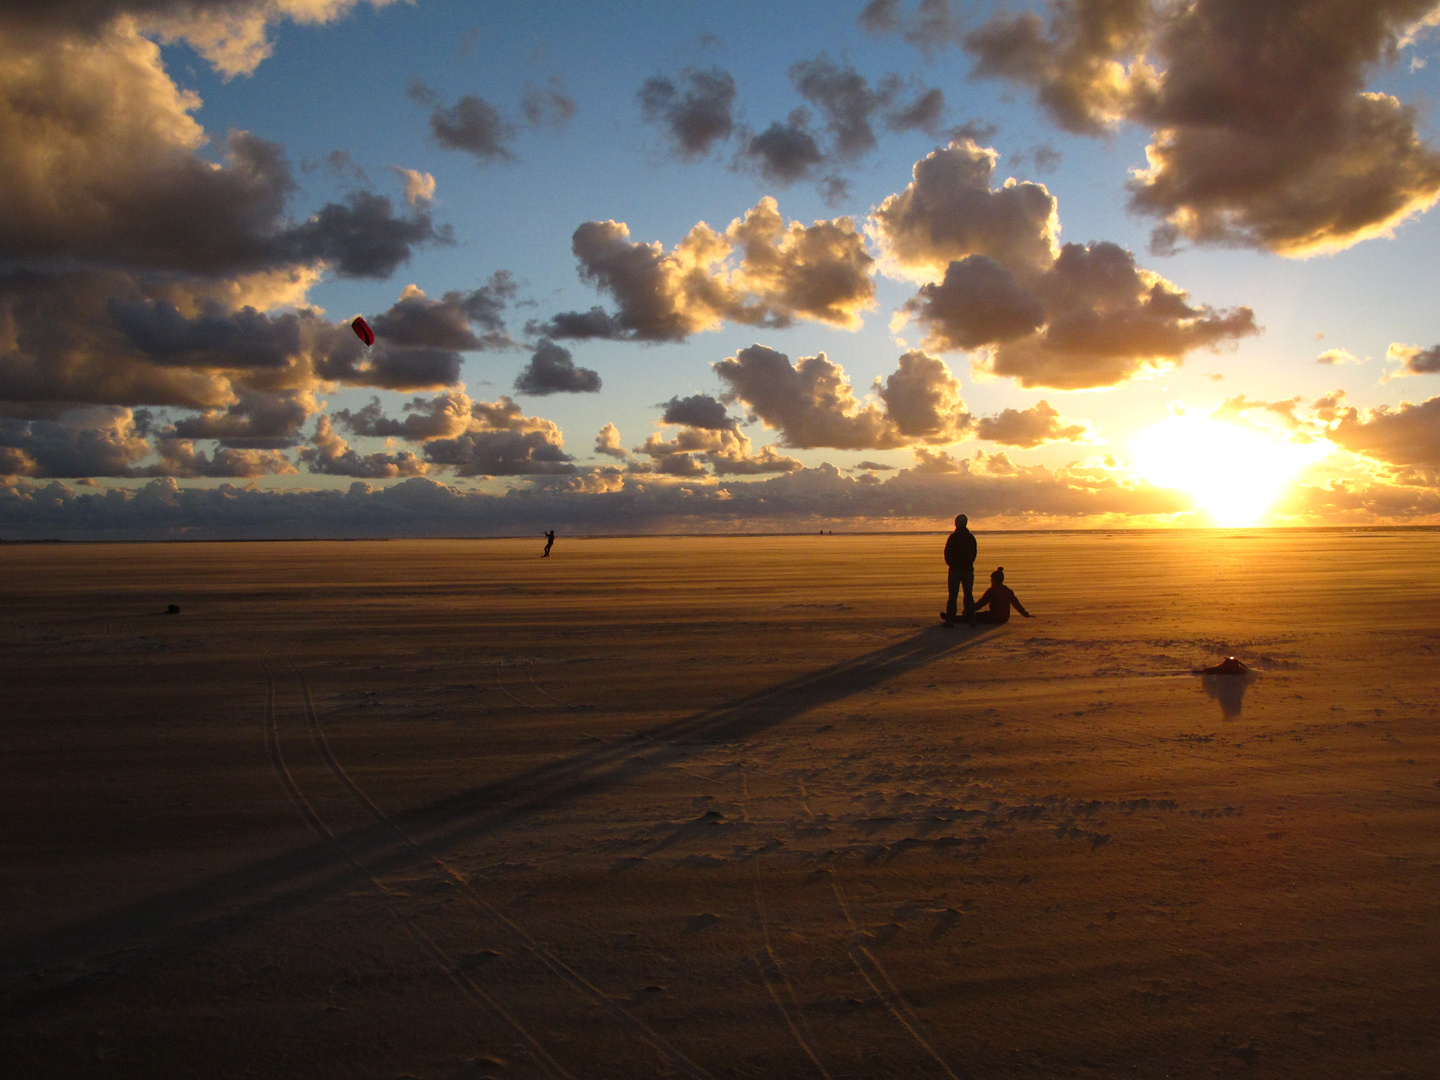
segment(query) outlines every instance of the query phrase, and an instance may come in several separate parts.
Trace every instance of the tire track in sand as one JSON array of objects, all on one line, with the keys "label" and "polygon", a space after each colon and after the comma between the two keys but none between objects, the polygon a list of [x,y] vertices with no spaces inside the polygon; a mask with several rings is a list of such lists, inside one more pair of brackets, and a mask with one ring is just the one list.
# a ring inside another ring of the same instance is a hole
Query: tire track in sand
[{"label": "tire track in sand", "polygon": [[[478,984],[422,930],[399,911],[393,893],[352,856],[347,858],[354,869],[366,877],[385,901],[391,914],[467,1000],[482,1005],[501,1020],[530,1050],[544,1072],[558,1080],[576,1080],[573,1076],[558,1063],[529,1031],[482,987]],[[277,777],[296,807],[313,830],[322,838],[334,842],[338,838],[317,812],[296,782],[285,760],[278,733],[275,704],[275,679],[263,655],[259,662],[267,682],[264,716],[264,730],[267,753]],[[308,715],[313,715],[308,685],[302,678]],[[292,660],[290,665],[299,673]]]},{"label": "tire track in sand", "polygon": [[570,988],[632,1030],[669,1065],[695,1080],[713,1080],[710,1074],[690,1060],[647,1024],[595,986],[482,896],[475,888],[468,877],[418,841],[379,807],[352,778],[332,752],[315,708],[308,680],[292,657],[288,662],[301,684],[313,745],[329,770],[354,796],[375,821],[393,832],[415,853],[438,868],[442,874],[458,886],[463,896],[478,910],[496,920],[523,949],[533,956]]}]

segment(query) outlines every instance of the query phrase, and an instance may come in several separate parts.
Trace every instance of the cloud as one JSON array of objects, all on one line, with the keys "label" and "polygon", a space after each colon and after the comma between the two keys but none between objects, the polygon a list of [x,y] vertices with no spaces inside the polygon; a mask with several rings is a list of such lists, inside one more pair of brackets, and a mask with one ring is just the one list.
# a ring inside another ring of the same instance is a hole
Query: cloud
[{"label": "cloud", "polygon": [[552,76],[545,87],[527,83],[523,94],[521,108],[527,122],[533,127],[561,127],[577,113],[577,104],[565,91],[562,80],[557,76]]},{"label": "cloud", "polygon": [[1396,362],[1398,366],[1388,377],[1393,377],[1440,373],[1440,344],[1427,349],[1401,343],[1392,343],[1387,349],[1387,359]]},{"label": "cloud", "polygon": [[334,420],[358,436],[389,438],[396,437],[416,442],[456,437],[468,430],[472,424],[474,403],[463,390],[441,393],[430,399],[416,398],[404,404],[401,410],[408,414],[402,421],[385,417],[379,397],[373,398],[370,404],[358,410],[341,409],[334,412]]},{"label": "cloud", "polygon": [[266,316],[249,306],[231,312],[216,300],[204,299],[195,318],[186,318],[171,301],[164,299],[125,299],[112,295],[105,306],[112,323],[152,364],[198,368],[279,368],[291,363],[302,353],[301,320],[295,315]]},{"label": "cloud", "polygon": [[[507,271],[497,271],[486,284],[470,292],[448,291],[438,301],[430,299],[417,285],[408,285],[392,308],[368,319],[377,338],[399,346],[424,346],[452,350],[478,350],[511,348],[515,344],[506,330],[503,313],[516,294],[516,286]],[[472,326],[479,326],[483,332],[477,335]]]},{"label": "cloud", "polygon": [[991,373],[1017,379],[1025,387],[1081,389],[1115,385],[1150,370],[1177,363],[1192,349],[1219,347],[1259,331],[1249,307],[1220,312],[1206,305],[1191,306],[1187,294],[1159,275],[1137,266],[1131,253],[1109,242],[1064,245],[1051,267],[1023,281],[993,260],[974,255],[949,266],[941,284],[924,286],[906,307],[926,328],[926,346],[942,350],[992,347],[987,362]]},{"label": "cloud", "polygon": [[277,449],[292,446],[297,442],[300,427],[308,417],[318,410],[318,404],[309,390],[266,391],[241,387],[237,389],[237,400],[226,408],[203,411],[196,415],[177,421],[174,425],[174,433],[184,439],[215,439],[230,447],[264,449]]},{"label": "cloud", "polygon": [[[849,64],[841,66],[824,54],[791,65],[788,73],[798,93],[817,111],[824,124],[828,145],[823,149],[811,127],[812,111],[804,106],[793,110],[784,122],[776,121],[761,133],[748,136],[736,160],[737,167],[755,167],[767,181],[785,186],[804,179],[821,179],[826,201],[833,204],[848,196],[848,185],[836,170],[859,161],[877,147],[876,122],[893,131],[920,130],[937,135],[946,109],[943,91],[925,87],[912,77],[908,82],[895,75],[885,75],[875,87]],[[900,92],[908,86],[914,96],[908,101],[900,101]]]},{"label": "cloud", "polygon": [[516,378],[514,388],[517,393],[536,396],[542,396],[558,393],[598,393],[601,388],[601,378],[595,371],[575,366],[571,352],[547,338],[541,338],[530,360]]},{"label": "cloud", "polygon": [[516,138],[516,128],[505,121],[496,107],[477,95],[464,95],[452,106],[443,106],[433,91],[421,83],[413,83],[408,93],[414,100],[433,107],[429,120],[432,136],[441,147],[467,152],[485,163],[497,160],[512,161],[517,160],[509,146]]},{"label": "cloud", "polygon": [[775,121],[764,131],[749,138],[737,160],[754,165],[765,180],[786,187],[796,182],[814,177],[819,168],[827,159],[809,128],[810,114],[808,110],[800,108],[792,111],[785,122]]},{"label": "cloud", "polygon": [[193,116],[200,98],[179,89],[163,70],[158,47],[123,18],[86,35],[0,34],[0,205],[0,255],[10,260],[55,261],[214,275],[233,275],[329,262],[344,276],[384,277],[408,257],[416,244],[446,240],[423,209],[398,217],[386,198],[358,191],[295,224],[284,213],[297,184],[281,147],[245,132],[231,132],[225,142],[226,162],[218,168],[198,155],[208,138]]},{"label": "cloud", "polygon": [[1347,350],[1340,348],[1333,348],[1324,351],[1316,359],[1316,363],[1329,366],[1345,364],[1359,364],[1360,360]]},{"label": "cloud", "polygon": [[701,70],[688,68],[681,75],[679,83],[662,75],[646,79],[637,95],[645,118],[648,122],[663,124],[677,158],[690,161],[707,155],[715,145],[728,139],[735,128],[732,111],[736,93],[735,81],[729,73],[719,68]]},{"label": "cloud", "polygon": [[390,169],[404,181],[406,201],[412,206],[433,201],[435,196],[436,182],[433,174],[391,165]]},{"label": "cloud", "polygon": [[617,458],[621,460],[629,460],[631,456],[628,450],[624,448],[619,431],[614,423],[606,423],[597,434],[594,450],[594,454]]},{"label": "cloud", "polygon": [[726,399],[740,402],[765,425],[780,432],[782,446],[795,448],[892,449],[920,442],[949,443],[963,438],[972,421],[959,394],[959,386],[941,361],[918,352],[907,353],[879,390],[880,404],[860,404],[842,368],[830,362],[823,353],[791,363],[786,355],[757,343],[712,366],[729,388]]},{"label": "cloud", "polygon": [[961,21],[950,12],[947,0],[921,0],[913,15],[905,13],[900,0],[870,0],[857,19],[858,25],[868,33],[874,36],[897,32],[929,58],[937,51],[962,41]]},{"label": "cloud", "polygon": [[652,434],[637,451],[653,460],[650,467],[666,476],[705,476],[704,465],[709,465],[715,476],[794,472],[805,467],[798,459],[779,454],[773,446],[765,446],[757,454],[750,439],[741,431],[737,420],[729,416],[724,403],[708,395],[700,394],[683,398],[675,397],[665,405],[660,426],[678,425],[682,429],[674,439],[666,440],[658,433]]},{"label": "cloud", "polygon": [[310,472],[333,475],[375,479],[405,476],[425,476],[432,467],[411,451],[403,450],[394,454],[378,452],[366,455],[359,454],[342,438],[334,432],[332,421],[329,417],[322,415],[317,418],[317,426],[310,445],[299,447],[298,456]]},{"label": "cloud", "polygon": [[1042,400],[1025,410],[1007,408],[998,414],[980,419],[975,433],[980,439],[1023,448],[1032,448],[1043,444],[1062,441],[1077,442],[1094,441],[1089,426],[1084,423],[1065,423],[1057,410],[1046,401]]},{"label": "cloud", "polygon": [[1034,88],[1040,103],[1063,130],[1086,134],[1099,134],[1128,114],[1148,85],[1149,70],[1142,64],[1127,65],[1123,62],[1143,52],[1150,28],[1152,0],[1085,0],[1069,5],[1051,4],[1049,26],[1032,12],[998,14],[964,37],[964,48],[975,60],[974,76],[1001,77]]},{"label": "cloud", "polygon": [[999,154],[965,139],[935,151],[914,165],[912,182],[901,192],[887,197],[874,212],[868,229],[882,253],[882,264],[890,271],[921,280],[932,280],[952,262],[973,255],[986,256],[1009,268],[1031,271],[1047,268],[1056,257],[1059,228],[1056,200],[1042,184],[1009,182],[997,189],[990,186]]},{"label": "cloud", "polygon": [[1362,412],[1352,407],[1342,409],[1327,434],[1334,443],[1356,453],[1396,466],[1409,466],[1433,469],[1440,468],[1440,396],[1416,404],[1406,401],[1395,408],[1384,406]]},{"label": "cloud", "polygon": [[687,426],[712,431],[738,431],[738,421],[728,415],[728,410],[724,403],[706,394],[697,394],[685,398],[673,397],[664,407],[661,423]]},{"label": "cloud", "polygon": [[1131,210],[1162,219],[1151,240],[1154,250],[1169,251],[1184,243],[1256,247],[1292,257],[1337,250],[1387,232],[1440,199],[1440,152],[1419,137],[1415,108],[1364,86],[1374,69],[1394,59],[1418,19],[1435,17],[1434,0],[1249,4],[1226,0],[1173,4],[1139,0],[1088,0],[1076,3],[1049,2],[1047,20],[1032,12],[999,13],[964,37],[978,77],[998,77],[1031,88],[1052,120],[1067,131],[1098,135],[1127,120],[1152,128],[1146,167],[1129,184]]},{"label": "cloud", "polygon": [[531,332],[555,338],[608,338],[654,342],[683,340],[693,333],[714,329],[727,320],[751,326],[783,326],[798,318],[854,329],[860,325],[862,312],[873,306],[872,260],[850,218],[815,221],[811,226],[783,222],[774,199],[766,197],[720,234],[701,222],[668,254],[661,244],[630,242],[628,225],[613,221],[588,221],[575,230],[571,245],[580,263],[580,276],[613,296],[619,307],[613,315],[595,307],[586,313],[566,312],[527,327]]}]

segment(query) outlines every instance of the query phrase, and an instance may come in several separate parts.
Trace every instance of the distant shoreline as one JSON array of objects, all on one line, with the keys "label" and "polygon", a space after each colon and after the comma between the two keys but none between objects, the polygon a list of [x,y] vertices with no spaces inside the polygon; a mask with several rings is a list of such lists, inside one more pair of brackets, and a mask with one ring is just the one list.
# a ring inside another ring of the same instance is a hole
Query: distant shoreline
[{"label": "distant shoreline", "polygon": [[[1440,525],[1348,525],[1344,526],[1273,526],[1238,528],[1159,528],[975,529],[980,535],[1075,535],[1080,536],[1177,534],[1181,535],[1222,534],[1226,537],[1243,538],[1274,533],[1327,533],[1440,532]],[[335,543],[446,542],[486,542],[535,539],[529,532],[496,536],[269,537],[261,538],[186,538],[66,539],[62,538],[16,539],[0,538],[0,546],[23,546],[103,544],[212,544]],[[950,529],[926,530],[898,530],[730,532],[584,533],[559,535],[568,542],[627,539],[756,539],[798,537],[944,536]]]}]

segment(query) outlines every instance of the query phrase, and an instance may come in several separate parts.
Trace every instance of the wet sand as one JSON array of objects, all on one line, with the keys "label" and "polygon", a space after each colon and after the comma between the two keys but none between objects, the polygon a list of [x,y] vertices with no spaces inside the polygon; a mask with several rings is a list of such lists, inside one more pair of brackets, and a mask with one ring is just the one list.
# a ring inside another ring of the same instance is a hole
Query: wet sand
[{"label": "wet sand", "polygon": [[[1440,531],[1219,533],[980,534],[980,579],[997,563],[1034,618],[995,628],[943,628],[943,536],[620,539],[533,541],[0,546],[0,726],[0,1054],[24,1077],[858,1077],[1413,1077],[1437,1075],[1440,989],[1440,684]],[[1202,678],[1191,672],[1234,653],[1251,676]]]}]

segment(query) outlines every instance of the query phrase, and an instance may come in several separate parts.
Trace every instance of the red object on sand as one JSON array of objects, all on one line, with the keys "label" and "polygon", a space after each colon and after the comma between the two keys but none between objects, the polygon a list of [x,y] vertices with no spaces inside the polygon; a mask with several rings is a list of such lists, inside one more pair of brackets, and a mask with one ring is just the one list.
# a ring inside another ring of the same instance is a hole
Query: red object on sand
[{"label": "red object on sand", "polygon": [[1245,674],[1249,669],[1240,661],[1233,656],[1227,658],[1219,664],[1203,669],[1203,674]]},{"label": "red object on sand", "polygon": [[356,334],[368,346],[373,345],[375,339],[374,334],[367,322],[363,317],[357,316],[353,321],[351,325]]}]

